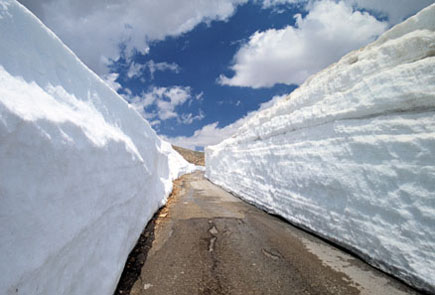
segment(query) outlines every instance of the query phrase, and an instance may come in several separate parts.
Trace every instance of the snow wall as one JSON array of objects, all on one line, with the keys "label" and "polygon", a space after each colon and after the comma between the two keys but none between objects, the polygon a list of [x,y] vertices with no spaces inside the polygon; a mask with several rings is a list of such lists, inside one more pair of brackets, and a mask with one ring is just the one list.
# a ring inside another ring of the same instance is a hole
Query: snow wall
[{"label": "snow wall", "polygon": [[0,294],[113,294],[128,255],[146,224],[158,208],[163,205],[172,188],[172,180],[182,173],[193,171],[194,166],[188,163],[165,142],[159,139],[148,123],[75,56],[62,42],[22,5],[10,0],[0,0]]},{"label": "snow wall", "polygon": [[435,292],[435,34],[435,5],[432,5],[384,34],[375,42],[359,50],[349,53],[338,62],[311,77],[284,100],[254,116],[232,137],[217,145],[206,148],[206,177],[245,200],[353,251],[374,265],[421,289]]}]

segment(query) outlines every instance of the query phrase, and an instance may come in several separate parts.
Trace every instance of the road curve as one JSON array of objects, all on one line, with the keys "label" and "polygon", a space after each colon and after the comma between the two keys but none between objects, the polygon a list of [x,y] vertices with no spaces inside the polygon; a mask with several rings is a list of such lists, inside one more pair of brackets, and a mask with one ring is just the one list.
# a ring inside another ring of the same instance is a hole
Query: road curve
[{"label": "road curve", "polygon": [[392,278],[376,270],[354,257],[293,226],[242,201],[209,182],[200,171],[183,177],[175,183],[175,193],[156,221],[153,231],[154,239],[150,248],[138,279],[133,286],[130,294],[175,294],[179,295],[206,294],[387,294],[419,294]]}]

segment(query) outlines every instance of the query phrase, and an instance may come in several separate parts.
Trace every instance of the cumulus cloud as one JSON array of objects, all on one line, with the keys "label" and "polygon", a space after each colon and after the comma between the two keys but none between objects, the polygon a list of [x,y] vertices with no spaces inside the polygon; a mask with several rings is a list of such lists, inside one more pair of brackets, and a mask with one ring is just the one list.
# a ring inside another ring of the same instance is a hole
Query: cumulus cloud
[{"label": "cumulus cloud", "polygon": [[139,96],[130,97],[129,95],[125,96],[126,99],[130,104],[136,110],[146,119],[150,121],[151,125],[157,125],[161,122],[169,119],[176,118],[178,123],[189,124],[197,120],[201,120],[205,117],[204,113],[200,110],[198,116],[191,113],[182,113],[180,114],[175,111],[177,107],[198,98],[192,95],[192,91],[190,87],[176,86],[172,87],[154,87],[149,91]]},{"label": "cumulus cloud", "polygon": [[233,77],[220,76],[219,81],[222,85],[239,86],[244,86],[256,88],[263,87],[270,87],[277,83],[292,84],[300,84],[309,76],[336,61],[346,53],[367,44],[372,41],[387,28],[387,24],[364,12],[356,11],[350,6],[343,2],[325,1],[318,1],[313,3],[309,12],[304,18],[300,15],[296,15],[296,27],[288,26],[282,29],[270,29],[266,31],[253,33],[247,44],[243,45],[235,55],[232,69],[235,73]]},{"label": "cumulus cloud", "polygon": [[278,101],[284,99],[287,95],[281,96],[275,96],[270,100],[260,105],[258,110],[249,113],[244,117],[224,127],[219,127],[219,122],[215,122],[204,126],[200,129],[195,131],[193,135],[189,137],[184,136],[174,137],[169,137],[161,136],[166,140],[170,142],[175,145],[190,149],[202,148],[209,145],[214,145],[219,143],[223,140],[232,136],[236,133],[239,128],[253,116],[260,111],[261,111],[270,107]]},{"label": "cumulus cloud", "polygon": [[411,0],[413,1],[405,0],[381,0],[383,1],[375,0],[345,0],[346,2],[359,8],[374,11],[383,15],[387,17],[390,25],[394,25],[401,22],[407,18],[415,14],[422,9],[427,6],[435,2],[434,0]]},{"label": "cumulus cloud", "polygon": [[135,51],[147,53],[149,49],[148,45],[150,41],[163,39],[168,36],[176,36],[189,31],[202,22],[208,22],[214,20],[225,20],[233,14],[237,6],[248,0],[222,0],[218,1],[200,0],[181,1],[177,0],[129,0],[125,1],[113,0],[37,0],[18,0],[32,11],[66,43],[87,65],[99,74],[108,74],[107,66],[110,61],[119,59],[123,47],[127,57],[131,56]]},{"label": "cumulus cloud", "polygon": [[161,137],[172,144],[193,150],[207,146],[216,144],[220,142],[224,139],[232,136],[243,123],[244,119],[240,119],[234,123],[229,125],[222,128],[218,127],[219,122],[215,122],[204,126],[200,129],[196,130],[192,136],[188,137],[183,136],[173,137],[167,137],[163,135],[160,135]]},{"label": "cumulus cloud", "polygon": [[[359,9],[363,9],[375,12],[383,16],[387,17],[390,25],[394,25],[413,15],[425,7],[435,2],[434,0],[360,0],[341,0]],[[314,3],[321,0],[262,0],[263,8],[273,8],[274,6],[288,4],[296,4],[303,5],[309,3],[313,4]]]},{"label": "cumulus cloud", "polygon": [[103,76],[102,78],[110,88],[111,88],[116,92],[120,89],[122,88],[121,83],[120,85],[117,81],[116,83],[117,78],[118,80],[119,74],[115,73],[111,73]]}]

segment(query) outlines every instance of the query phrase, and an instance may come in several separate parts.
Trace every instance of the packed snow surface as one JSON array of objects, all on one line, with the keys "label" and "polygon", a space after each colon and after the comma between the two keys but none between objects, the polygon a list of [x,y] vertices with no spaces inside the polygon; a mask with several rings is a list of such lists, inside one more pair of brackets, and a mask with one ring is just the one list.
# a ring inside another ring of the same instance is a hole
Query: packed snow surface
[{"label": "packed snow surface", "polygon": [[64,44],[35,17],[21,5],[11,0],[0,0],[0,294],[113,294],[128,254],[148,220],[165,201],[172,188],[172,180],[182,173],[193,171],[194,166],[188,163],[166,142],[159,139],[149,125],[97,76],[86,67]]},{"label": "packed snow surface", "polygon": [[384,34],[375,42],[342,58],[339,62],[314,75],[284,100],[252,117],[234,136],[217,145],[206,148],[206,175],[209,179],[246,200],[356,252],[373,264],[419,288],[435,292],[435,31],[435,4]]}]

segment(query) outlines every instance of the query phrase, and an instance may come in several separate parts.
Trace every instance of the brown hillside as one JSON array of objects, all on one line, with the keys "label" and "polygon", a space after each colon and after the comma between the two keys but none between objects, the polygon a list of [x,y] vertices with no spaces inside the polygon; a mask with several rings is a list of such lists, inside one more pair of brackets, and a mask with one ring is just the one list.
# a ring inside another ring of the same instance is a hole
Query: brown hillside
[{"label": "brown hillside", "polygon": [[172,145],[173,148],[184,157],[187,161],[196,165],[205,166],[205,161],[204,152],[196,151],[195,151]]}]

